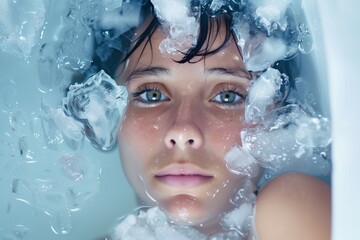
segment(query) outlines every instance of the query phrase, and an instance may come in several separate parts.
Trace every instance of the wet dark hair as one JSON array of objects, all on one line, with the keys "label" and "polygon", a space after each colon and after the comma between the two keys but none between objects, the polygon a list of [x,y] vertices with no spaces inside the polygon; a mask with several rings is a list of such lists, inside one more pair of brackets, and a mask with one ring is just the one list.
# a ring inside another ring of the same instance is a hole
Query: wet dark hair
[{"label": "wet dark hair", "polygon": [[[196,43],[185,52],[180,52],[183,54],[183,58],[177,61],[179,63],[194,63],[200,61],[209,55],[215,54],[229,44],[235,37],[231,27],[233,15],[224,9],[215,14],[210,15],[208,12],[209,5],[197,5],[195,0],[192,5],[199,7],[197,16],[196,16],[199,22],[199,30]],[[150,1],[147,1],[142,5],[143,21],[148,18],[152,18],[150,22],[142,33],[135,39],[131,39],[131,35],[133,36],[137,28],[132,29],[123,36],[125,36],[122,42],[126,42],[125,45],[128,45],[128,51],[124,53],[120,51],[114,50],[111,56],[105,61],[101,61],[95,57],[94,62],[100,68],[105,70],[109,74],[114,77],[116,69],[122,64],[144,43],[146,43],[142,52],[149,43],[151,47],[151,38],[157,28],[161,26],[161,22],[158,18],[155,13],[154,7]],[[221,44],[215,48],[212,47],[219,34],[221,26],[225,26],[225,34],[222,38]],[[200,57],[194,60],[195,57]],[[239,53],[241,54],[240,48]]]},{"label": "wet dark hair", "polygon": [[[179,64],[186,63],[194,63],[203,60],[206,56],[214,54],[220,51],[232,41],[236,41],[236,35],[233,31],[232,25],[233,23],[233,13],[241,11],[241,9],[236,8],[237,5],[226,4],[215,12],[211,11],[211,0],[204,4],[200,4],[198,0],[192,0],[192,7],[194,15],[199,20],[199,30],[196,43],[185,52],[180,52],[183,54],[183,58],[177,61]],[[146,43],[142,50],[142,53],[148,44],[152,45],[151,40],[154,33],[162,24],[160,19],[156,15],[153,5],[150,0],[144,0],[141,11],[143,17],[141,25],[147,18],[152,18],[142,33],[137,38],[133,39],[134,34],[139,26],[130,30],[122,36],[122,43],[127,46],[127,50],[125,52],[114,50],[111,56],[105,61],[97,65],[115,78],[115,72],[121,64],[125,64],[126,60],[144,43]],[[281,73],[285,73],[289,78],[289,87],[293,87],[294,79],[299,75],[299,62],[295,56],[292,60],[282,60],[273,64],[274,68],[278,69]],[[222,38],[222,43],[215,48],[213,48],[214,41],[218,38],[220,30],[222,26],[225,26],[225,34]],[[288,93],[284,93],[285,100]],[[241,56],[241,51],[239,48],[239,52]],[[196,60],[192,60],[196,57]],[[100,61],[94,61],[98,63]]]}]

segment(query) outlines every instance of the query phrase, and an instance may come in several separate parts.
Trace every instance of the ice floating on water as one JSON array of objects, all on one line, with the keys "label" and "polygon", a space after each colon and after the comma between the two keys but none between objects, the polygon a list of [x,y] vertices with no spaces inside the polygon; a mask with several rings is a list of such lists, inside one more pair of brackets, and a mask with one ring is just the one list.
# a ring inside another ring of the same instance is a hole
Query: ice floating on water
[{"label": "ice floating on water", "polygon": [[21,1],[2,0],[0,3],[0,49],[3,51],[25,59],[30,57],[31,49],[38,41],[41,29],[45,22],[45,8],[43,0]]},{"label": "ice floating on water", "polygon": [[152,0],[157,16],[164,24],[165,29],[170,35],[161,42],[159,47],[161,52],[173,53],[179,51],[185,51],[191,47],[196,42],[196,38],[198,29],[198,25],[197,21],[195,17],[190,15],[191,4],[190,0],[169,1],[163,0]]},{"label": "ice floating on water", "polygon": [[72,116],[84,125],[85,133],[89,140],[97,147],[104,150],[107,150],[112,148],[116,142],[117,130],[124,115],[127,104],[127,91],[125,87],[117,85],[113,79],[102,70],[100,72],[90,78],[84,84],[77,84],[70,86],[67,96],[63,101],[63,106],[65,111],[68,116]]},{"label": "ice floating on water", "polygon": [[[47,119],[43,118],[45,120],[43,123],[44,130],[47,129],[46,134],[47,132],[46,136],[50,136],[52,130],[51,126],[45,127],[45,122],[46,120],[49,125],[54,124],[61,132],[61,134],[76,142],[80,142],[83,139],[84,135],[84,126],[73,118],[72,117],[65,114],[62,108],[53,109],[43,104],[42,108],[44,112],[48,118]],[[63,137],[62,136],[60,141],[62,141]]]},{"label": "ice floating on water", "polygon": [[306,117],[296,122],[298,123],[298,128],[296,132],[296,138],[297,142],[305,146],[314,147],[312,148],[321,147],[326,147],[330,144],[331,140],[331,128],[329,119],[321,117]]},{"label": "ice floating on water", "polygon": [[233,27],[237,40],[238,44],[242,50],[244,63],[248,70],[255,71],[262,71],[273,65],[276,61],[289,58],[299,52],[306,53],[310,52],[312,48],[312,41],[303,12],[302,8],[299,1],[284,0],[280,1],[270,0],[246,1],[244,12],[238,12],[234,14],[234,22]]},{"label": "ice floating on water", "polygon": [[257,127],[244,130],[241,135],[243,146],[262,166],[276,170],[283,170],[288,169],[302,171],[320,176],[325,176],[329,174],[330,170],[330,163],[326,157],[329,153],[328,147],[331,141],[331,132],[328,118],[321,117],[311,117],[306,113],[297,105],[289,105],[274,110],[264,117],[264,123],[257,126]]},{"label": "ice floating on water", "polygon": [[247,98],[247,102],[245,114],[245,118],[246,122],[254,124],[259,122],[262,116],[264,116],[270,106],[279,102],[284,99],[284,92],[287,87],[288,83],[288,78],[285,74],[281,74],[278,70],[272,68],[268,68],[262,75],[255,80],[250,88],[249,93]]},{"label": "ice floating on water", "polygon": [[[186,50],[194,44],[196,40],[199,22],[197,18],[201,4],[210,16],[222,10],[232,12],[234,16],[233,29],[242,52],[247,70],[258,71],[264,70],[279,60],[290,57],[299,52],[309,52],[312,48],[312,39],[303,12],[300,1],[283,0],[225,1],[221,0],[209,1],[203,0],[192,6],[190,0],[171,1],[157,0],[152,0],[157,16],[168,30],[169,36],[163,40],[160,46],[161,51],[169,53]],[[57,46],[56,63],[68,69],[86,71],[92,62],[94,53],[103,61],[107,60],[115,49],[125,54],[129,47],[128,41],[132,38],[131,34],[125,37],[126,41],[122,40],[122,34],[139,25],[142,17],[140,11],[143,1],[124,1],[118,0],[96,1],[85,1],[73,0],[69,2],[66,15],[59,30],[54,39],[63,39]],[[30,54],[31,49],[40,39],[41,28],[45,23],[45,7],[43,1],[37,0],[27,4],[17,1],[8,1],[4,0],[1,7],[4,14],[0,18],[0,48],[4,51],[27,58]],[[16,19],[11,16],[17,15]]]},{"label": "ice floating on water", "polygon": [[[142,1],[121,1],[120,8],[118,1],[112,0],[112,4],[119,7],[114,8],[111,10],[107,7],[108,10],[103,13],[95,27],[96,50],[95,51],[96,53],[102,61],[106,61],[111,54],[113,50],[124,52],[128,50],[129,46],[122,41],[122,35],[131,29],[139,25],[142,16],[140,15]],[[127,40],[131,40],[132,36],[129,36]]]},{"label": "ice floating on water", "polygon": [[66,23],[60,34],[63,40],[57,50],[57,62],[68,69],[86,71],[92,62],[94,53],[103,61],[106,61],[114,49],[125,53],[130,47],[122,42],[121,35],[140,24],[141,17],[140,13],[142,1],[124,1],[118,0],[96,1],[94,0],[86,1],[73,0],[69,2],[69,7],[67,15],[65,19]]},{"label": "ice floating on water", "polygon": [[253,0],[252,3],[256,10],[253,14],[255,19],[257,19],[258,23],[265,27],[269,35],[273,31],[279,28],[280,30],[285,31],[288,25],[286,17],[286,11],[290,2],[292,2],[289,0]]},{"label": "ice floating on water", "polygon": [[170,224],[166,215],[157,207],[153,207],[155,208],[150,208],[146,211],[140,210],[136,216],[132,214],[128,216],[116,227],[114,232],[112,235],[112,239],[117,240],[123,239],[136,240],[140,240],[147,239],[151,240],[168,239],[170,236],[172,240],[191,240],[189,239],[205,240],[206,237],[190,227],[175,225]]},{"label": "ice floating on water", "polygon": [[235,228],[238,233],[240,233],[241,238],[242,237],[247,237],[251,227],[251,225],[253,214],[253,204],[251,203],[243,203],[243,204],[233,210],[225,215],[222,220],[222,225],[227,228],[234,230]]},{"label": "ice floating on water", "polygon": [[[279,60],[291,57],[299,52],[309,52],[312,48],[312,41],[306,23],[302,8],[298,1],[284,0],[280,1],[270,0],[240,1],[226,1],[222,0],[208,1],[199,1],[203,8],[204,14],[215,15],[219,12],[233,12],[233,27],[238,44],[242,50],[243,60],[248,70],[255,71],[261,71],[266,69]],[[177,51],[183,51],[191,47],[196,41],[199,21],[196,17],[201,6],[190,6],[190,0],[173,1],[151,0],[154,5],[157,17],[162,21],[164,26],[168,28],[169,36],[160,43],[160,51],[171,53]]]},{"label": "ice floating on water", "polygon": [[255,192],[256,188],[255,183],[254,185],[253,181],[248,178],[246,178],[242,183],[242,184],[237,192],[230,200],[230,201],[233,205],[237,207],[241,206],[241,204],[246,203],[251,203],[255,202],[256,198]]},{"label": "ice floating on water", "polygon": [[243,129],[241,133],[242,146],[235,146],[225,155],[225,160],[230,171],[236,174],[252,177],[256,175],[257,171],[257,164],[272,170],[274,175],[283,171],[300,171],[317,176],[326,176],[330,173],[331,165],[328,158],[329,154],[329,148],[331,141],[331,128],[329,119],[316,114],[311,93],[302,80],[298,78],[295,82],[295,87],[290,92],[290,96],[287,102],[283,101],[289,89],[287,76],[272,68],[268,68],[261,76],[254,80],[253,84],[250,86],[245,108],[245,116],[246,122],[253,125],[252,127]]},{"label": "ice floating on water", "polygon": [[240,146],[236,145],[229,151],[227,153],[224,158],[226,162],[228,169],[236,174],[241,175],[246,175],[251,178],[257,176],[259,172],[259,167],[255,158],[249,153]]},{"label": "ice floating on water", "polygon": [[128,239],[132,240],[149,239],[157,240],[160,239],[168,239],[170,235],[173,240],[197,240],[201,239],[218,240],[225,240],[232,239],[243,240],[248,239],[251,230],[253,213],[253,209],[256,197],[254,193],[255,187],[251,180],[245,177],[243,184],[240,186],[238,191],[231,200],[231,203],[235,206],[232,210],[219,216],[222,229],[218,232],[210,236],[206,236],[197,231],[193,227],[173,224],[163,211],[161,211],[159,207],[143,208],[133,214],[128,215],[126,218],[122,219],[120,224],[116,226],[111,238],[112,239]]},{"label": "ice floating on water", "polygon": [[47,140],[48,146],[55,146],[63,141],[67,141],[68,145],[75,150],[79,148],[82,142],[84,135],[86,135],[93,145],[104,150],[108,150],[112,148],[116,141],[117,131],[124,114],[127,103],[127,91],[125,87],[119,86],[103,70],[91,77],[84,84],[75,84],[70,86],[66,98],[63,99],[63,106],[56,109],[54,109],[42,103],[42,109],[44,113],[42,120],[42,126]]},{"label": "ice floating on water", "polygon": [[[73,85],[64,101],[63,108],[52,108],[42,103],[43,114],[27,116],[19,109],[18,95],[14,85],[1,89],[1,97],[9,117],[10,131],[0,142],[0,157],[8,160],[2,164],[2,170],[13,175],[11,191],[15,200],[8,204],[6,213],[18,215],[19,204],[39,208],[51,217],[52,230],[57,234],[67,234],[71,229],[71,213],[80,209],[83,202],[97,192],[99,185],[98,180],[101,169],[96,161],[92,161],[78,152],[85,134],[95,146],[106,150],[114,146],[118,125],[123,115],[127,99],[125,90],[117,86],[104,72],[100,72],[82,84]],[[283,0],[242,0],[237,1],[217,0],[211,1],[201,0],[198,4],[209,5],[208,14],[212,16],[219,12],[229,11],[234,13],[233,28],[248,70],[261,71],[268,69],[255,81],[251,88],[246,109],[247,122],[258,124],[253,128],[245,129],[241,134],[243,146],[235,146],[225,157],[230,171],[249,177],[257,175],[257,164],[276,171],[291,169],[322,176],[329,174],[330,166],[328,159],[331,136],[329,120],[316,114],[312,107],[302,94],[303,90],[299,88],[297,94],[290,93],[294,99],[291,105],[275,108],[276,103],[280,102],[287,87],[286,76],[269,67],[279,60],[291,57],[298,52],[307,53],[312,49],[312,39],[300,6],[301,1]],[[40,68],[43,79],[53,79],[45,86],[50,89],[67,80],[61,68],[84,72],[89,69],[95,55],[105,62],[115,49],[124,53],[129,47],[121,36],[141,22],[140,6],[144,2],[115,0],[95,1],[71,0],[54,39],[56,43],[56,54],[49,54],[46,42],[41,50]],[[0,50],[24,58],[29,58],[32,48],[40,40],[45,22],[45,0],[34,0],[30,2],[2,0],[0,7]],[[152,0],[157,15],[167,29],[169,34],[160,47],[162,52],[173,52],[191,47],[197,36],[199,7],[190,6],[190,0],[170,1]],[[131,215],[117,228],[115,235],[122,239],[124,235],[128,239],[164,239],[171,235],[174,239],[202,239],[206,237],[191,228],[171,225],[164,214],[158,208],[140,212],[137,216]],[[234,211],[226,214],[222,221],[225,232],[213,235],[209,239],[241,239],[249,227],[252,211],[251,207],[255,199],[254,186],[246,180],[231,200],[235,207]],[[25,226],[18,225],[9,236],[0,226],[1,237],[17,238],[24,236],[29,229]],[[65,142],[73,151],[62,153],[53,161],[46,159],[50,150],[62,150]],[[129,41],[134,36],[125,34],[125,39]],[[39,169],[37,162],[46,158]],[[29,176],[22,175],[30,172]]]}]

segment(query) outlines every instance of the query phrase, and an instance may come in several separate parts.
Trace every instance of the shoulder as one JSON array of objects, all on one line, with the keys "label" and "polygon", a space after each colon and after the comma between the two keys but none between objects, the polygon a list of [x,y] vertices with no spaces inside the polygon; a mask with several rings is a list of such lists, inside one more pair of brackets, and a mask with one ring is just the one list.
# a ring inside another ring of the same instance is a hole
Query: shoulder
[{"label": "shoulder", "polygon": [[330,239],[331,225],[331,194],[330,187],[319,179],[300,173],[286,173],[269,182],[260,192],[256,202],[256,207],[255,222],[258,235],[260,240],[275,240],[288,239],[315,240]]}]

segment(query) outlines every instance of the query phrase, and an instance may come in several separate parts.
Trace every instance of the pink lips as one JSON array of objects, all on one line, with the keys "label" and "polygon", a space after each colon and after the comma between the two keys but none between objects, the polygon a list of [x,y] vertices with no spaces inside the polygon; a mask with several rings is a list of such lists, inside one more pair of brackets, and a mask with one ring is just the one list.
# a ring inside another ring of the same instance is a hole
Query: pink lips
[{"label": "pink lips", "polygon": [[189,165],[183,166],[175,165],[177,166],[171,166],[164,169],[160,171],[155,174],[156,179],[165,184],[175,187],[195,187],[208,182],[213,178],[213,176],[198,168],[194,166]]}]

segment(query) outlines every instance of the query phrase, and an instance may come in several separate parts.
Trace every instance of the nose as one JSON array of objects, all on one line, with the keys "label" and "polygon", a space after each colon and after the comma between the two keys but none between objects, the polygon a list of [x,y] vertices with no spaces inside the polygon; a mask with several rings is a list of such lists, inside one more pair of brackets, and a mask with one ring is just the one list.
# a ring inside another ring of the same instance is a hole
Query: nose
[{"label": "nose", "polygon": [[186,148],[199,149],[203,144],[204,140],[203,135],[201,129],[198,125],[200,116],[198,110],[196,115],[195,112],[197,111],[193,109],[188,105],[186,106],[180,107],[180,110],[175,112],[173,123],[168,130],[165,135],[164,140],[165,144],[169,149],[178,148],[184,151]]}]

